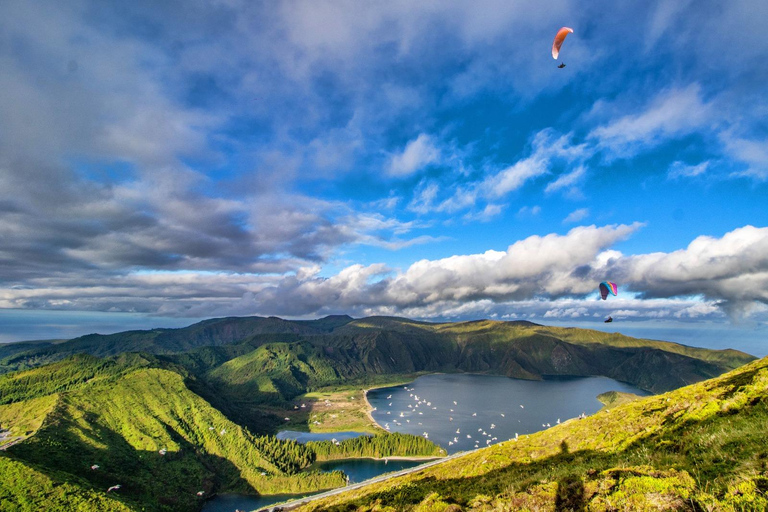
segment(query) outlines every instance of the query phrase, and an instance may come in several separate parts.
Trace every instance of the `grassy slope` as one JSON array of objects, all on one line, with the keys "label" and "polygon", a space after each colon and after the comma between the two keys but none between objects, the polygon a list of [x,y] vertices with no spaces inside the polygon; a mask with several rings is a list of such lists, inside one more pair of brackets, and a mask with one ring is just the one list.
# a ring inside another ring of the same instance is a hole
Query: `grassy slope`
[{"label": "grassy slope", "polygon": [[39,429],[47,415],[52,411],[56,404],[57,400],[57,395],[49,395],[11,404],[0,406],[0,428],[7,429],[9,435],[0,441],[0,448],[12,442],[27,438]]},{"label": "grassy slope", "polygon": [[421,472],[370,486],[311,504],[305,510],[630,510],[768,510],[768,444],[764,441],[768,427],[768,357],[714,379],[602,411],[584,420],[572,420],[543,432],[473,452],[461,458]]},{"label": "grassy slope", "polygon": [[262,346],[247,354],[230,360],[211,371],[208,375],[212,380],[225,384],[230,391],[243,395],[253,395],[257,393],[266,401],[280,401],[292,398],[312,388],[339,382],[341,378],[339,374],[330,364],[329,360],[320,356],[319,351],[307,344],[297,343],[274,343]]},{"label": "grassy slope", "polygon": [[84,481],[82,484],[63,482],[61,477],[52,477],[22,462],[0,455],[0,474],[2,478],[0,485],[0,510],[5,512],[30,511],[92,512],[96,510],[106,512],[128,512],[131,508],[118,500],[116,494],[106,494],[89,489]]},{"label": "grassy slope", "polygon": [[[116,380],[94,380],[92,384],[71,392],[46,396],[0,407],[0,422],[13,430],[36,430],[31,437],[7,449],[5,453],[19,462],[36,468],[56,482],[77,486],[87,481],[86,489],[102,491],[117,483],[121,483],[120,497],[130,504],[175,509],[196,509],[202,500],[196,496],[197,491],[232,490],[266,493],[299,492],[343,485],[342,474],[309,475],[305,474],[289,475],[285,472],[292,443],[257,438],[229,420],[186,387],[181,376],[173,372],[155,368],[139,368],[125,374]],[[0,492],[13,495],[18,489],[0,482]],[[89,469],[93,463],[101,467],[94,471]],[[158,452],[162,449],[168,450],[164,456]],[[34,371],[44,373],[45,367]]]},{"label": "grassy slope", "polygon": [[613,408],[630,402],[642,398],[641,396],[635,394],[616,391],[611,391],[600,394],[596,398],[603,404],[605,408]]}]

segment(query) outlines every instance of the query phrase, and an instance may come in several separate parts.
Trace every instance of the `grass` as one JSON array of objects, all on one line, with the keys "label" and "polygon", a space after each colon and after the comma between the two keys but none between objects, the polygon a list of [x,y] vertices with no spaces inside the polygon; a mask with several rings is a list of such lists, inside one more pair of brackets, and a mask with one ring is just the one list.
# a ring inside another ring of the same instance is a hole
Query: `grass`
[{"label": "grass", "polygon": [[[0,453],[10,475],[32,467],[38,476],[18,482],[0,478],[0,497],[6,500],[0,510],[31,510],[50,493],[53,506],[76,510],[90,503],[97,509],[123,506],[135,510],[196,510],[207,496],[216,492],[236,492],[246,494],[295,494],[342,486],[346,480],[341,472],[323,473],[307,471],[316,458],[315,450],[292,441],[280,441],[270,436],[257,436],[234,422],[186,386],[190,375],[152,366],[160,363],[155,359],[132,355],[109,360],[79,355],[51,365],[0,377],[14,402],[0,406],[0,427],[5,430],[0,441],[8,450]],[[340,422],[327,421],[331,426],[349,428],[363,427],[376,432],[366,415],[367,406],[361,390],[349,385],[336,386],[301,397],[324,407],[326,397],[332,400]],[[395,443],[379,438],[374,448],[396,455],[436,451],[437,447],[414,445],[414,439],[404,438]],[[80,498],[70,502],[51,493],[50,486]],[[122,489],[105,497],[105,490],[118,483]],[[355,452],[355,447],[344,446],[329,451]],[[403,381],[403,377],[394,377],[386,383]]]},{"label": "grass", "polygon": [[[57,484],[67,484],[103,492],[110,486],[120,482],[121,500],[133,507],[161,510],[192,510],[200,506],[199,490],[209,495],[213,491],[274,494],[303,492],[342,486],[345,478],[341,473],[303,473],[298,470],[311,464],[314,459],[311,451],[293,442],[255,436],[231,421],[186,387],[182,376],[167,370],[141,368],[126,374],[114,382],[95,381],[91,386],[67,393],[51,395],[46,403],[44,398],[0,407],[0,417],[9,418],[11,428],[22,428],[21,420],[34,429],[34,421],[38,422],[33,436],[9,448],[5,453],[17,462],[38,468]],[[0,491],[18,498],[17,488],[0,481]],[[27,416],[10,416],[25,407],[30,408]],[[94,463],[100,466],[98,470],[89,469]]]},{"label": "grass", "polygon": [[2,478],[0,485],[0,510],[7,512],[37,511],[90,512],[95,510],[107,512],[127,512],[133,509],[121,502],[117,493],[109,494],[90,489],[82,483],[62,482],[20,461],[11,459],[0,452],[0,474]]},{"label": "grass", "polygon": [[603,393],[597,396],[597,399],[603,404],[605,408],[613,408],[633,401],[642,398],[641,396],[631,393],[615,391],[608,391],[610,392]]},{"label": "grass", "polygon": [[[735,351],[709,351],[591,331],[548,328],[531,324],[485,321],[454,324],[433,324],[381,317],[349,322],[344,317],[313,326],[272,319],[249,320],[235,329],[255,334],[239,345],[230,344],[239,336],[225,319],[200,324],[196,330],[137,331],[114,337],[85,336],[55,352],[48,346],[13,360],[21,366],[60,359],[78,347],[113,353],[119,345],[104,345],[104,341],[130,341],[139,348],[165,337],[181,349],[213,341],[218,345],[165,356],[122,354],[106,359],[80,355],[40,368],[0,376],[0,427],[11,430],[0,439],[8,450],[0,453],[0,463],[16,480],[0,478],[0,510],[32,510],[48,494],[54,507],[76,510],[91,502],[99,509],[196,510],[203,502],[196,492],[297,493],[343,485],[344,475],[300,472],[314,460],[311,449],[251,433],[273,433],[282,428],[327,432],[346,430],[381,432],[368,417],[361,389],[410,382],[416,375],[438,371],[474,371],[530,378],[551,374],[605,374],[650,389],[699,380],[753,359]],[[639,509],[760,510],[765,504],[767,458],[762,435],[767,430],[765,362],[759,362],[720,378],[664,395],[621,403],[632,397],[617,395],[603,397],[610,407],[586,421],[573,420],[540,434],[475,452],[456,461],[325,504],[332,509],[446,510],[459,508],[482,510]],[[124,485],[118,494],[104,493],[114,483]],[[277,325],[283,334],[267,333]]]},{"label": "grass", "polygon": [[286,422],[286,428],[295,430],[313,432],[325,432],[354,431],[370,433],[379,433],[383,431],[367,415],[368,407],[363,390],[352,389],[344,391],[321,391],[313,392],[302,395],[293,401],[293,409],[286,412],[286,417],[292,417],[292,422]]},{"label": "grass", "polygon": [[[409,374],[407,375],[377,375],[353,381],[348,384],[329,386],[299,396],[294,399],[285,414],[291,420],[285,423],[284,428],[293,430],[323,433],[328,432],[353,431],[377,434],[385,432],[369,415],[370,407],[365,397],[366,389],[403,385],[411,382],[420,374]],[[269,412],[278,413],[277,409]]]},{"label": "grass", "polygon": [[637,400],[598,413],[584,420],[574,419],[540,433],[473,452],[463,457],[426,470],[313,503],[301,510],[474,510],[767,510],[768,503],[768,444],[764,441],[768,427],[768,362],[766,358],[717,378],[664,394]]}]

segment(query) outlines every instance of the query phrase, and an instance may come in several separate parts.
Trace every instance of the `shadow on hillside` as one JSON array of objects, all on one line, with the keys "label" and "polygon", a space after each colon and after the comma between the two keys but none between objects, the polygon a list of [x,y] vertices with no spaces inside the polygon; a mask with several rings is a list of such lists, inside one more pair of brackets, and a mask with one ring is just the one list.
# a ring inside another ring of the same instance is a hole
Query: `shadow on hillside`
[{"label": "shadow on hillside", "polygon": [[255,435],[274,435],[280,430],[284,422],[278,415],[267,412],[266,409],[271,406],[277,409],[285,402],[279,397],[264,398],[257,394],[249,393],[238,390],[233,391],[225,386],[218,386],[200,379],[184,381],[190,390],[204,399],[231,421],[246,428]]},{"label": "shadow on hillside", "polygon": [[[581,477],[574,475],[568,475],[559,480],[555,502],[555,510],[562,511],[583,512],[585,509],[584,486]],[[569,455],[569,448],[567,442],[563,440],[560,446],[562,455]]]}]

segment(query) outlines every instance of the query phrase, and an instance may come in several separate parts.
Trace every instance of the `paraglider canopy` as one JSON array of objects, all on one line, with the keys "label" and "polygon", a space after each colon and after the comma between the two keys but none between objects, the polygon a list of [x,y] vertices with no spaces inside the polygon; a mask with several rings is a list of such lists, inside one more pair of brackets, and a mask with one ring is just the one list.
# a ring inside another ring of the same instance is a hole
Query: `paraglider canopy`
[{"label": "paraglider canopy", "polygon": [[606,281],[601,283],[600,283],[599,287],[600,293],[602,300],[606,300],[609,293],[615,296],[617,295],[617,287],[616,283]]},{"label": "paraglider canopy", "polygon": [[566,27],[562,27],[557,33],[554,39],[552,47],[552,53],[553,59],[557,60],[558,58],[559,52],[564,40],[569,33],[573,33],[573,29]]}]

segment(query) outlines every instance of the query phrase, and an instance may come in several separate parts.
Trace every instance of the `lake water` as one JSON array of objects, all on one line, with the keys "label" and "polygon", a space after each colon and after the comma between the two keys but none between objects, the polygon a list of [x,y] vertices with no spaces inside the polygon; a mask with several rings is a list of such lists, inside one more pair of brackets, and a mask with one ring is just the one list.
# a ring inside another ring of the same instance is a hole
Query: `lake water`
[{"label": "lake water", "polygon": [[[391,460],[387,461],[370,459],[344,459],[346,460],[328,461],[315,464],[311,469],[325,471],[332,471],[339,470],[348,475],[350,484],[361,482],[386,473],[393,472],[423,464],[427,460]],[[259,497],[231,494],[218,496],[207,502],[203,508],[203,512],[231,512],[235,510],[252,511],[278,503],[303,497],[314,493],[295,495],[275,495]]]},{"label": "lake water", "polygon": [[417,466],[428,461],[426,460],[404,460],[400,459],[388,460],[362,459],[344,459],[346,460],[328,461],[316,464],[315,468],[324,471],[332,471],[339,470],[348,475],[350,484],[358,483],[383,474]]},{"label": "lake water", "polygon": [[439,374],[419,377],[410,385],[372,390],[368,393],[368,400],[376,410],[372,413],[375,420],[390,431],[424,436],[443,447],[450,453],[474,449],[545,429],[556,424],[584,413],[588,415],[597,411],[603,406],[595,397],[601,393],[614,390],[642,395],[649,394],[633,386],[604,377],[572,378],[557,378],[540,381],[528,381],[496,376],[465,374]]},{"label": "lake water", "polygon": [[[368,400],[376,410],[371,414],[381,426],[389,426],[389,431],[422,435],[426,433],[429,439],[443,447],[450,453],[473,449],[541,430],[583,413],[592,414],[603,406],[595,397],[606,391],[619,391],[645,395],[649,394],[639,389],[605,377],[559,378],[542,381],[525,381],[496,376],[465,374],[439,374],[419,377],[409,385],[376,389],[368,392]],[[341,470],[350,476],[351,484],[386,473],[420,464],[424,461],[391,460],[387,462],[370,459],[357,459],[325,462],[316,466],[326,471]],[[226,495],[217,497],[205,504],[203,512],[230,512],[236,509],[253,510],[299,496],[275,496],[257,497]],[[334,438],[339,440],[360,434],[354,432],[311,434],[284,430],[278,437],[303,441]]]},{"label": "lake water", "polygon": [[235,510],[248,511],[256,510],[278,503],[300,498],[313,493],[311,493],[296,495],[275,495],[258,497],[243,495],[231,494],[219,495],[206,502],[202,509],[203,512],[234,512]]}]

